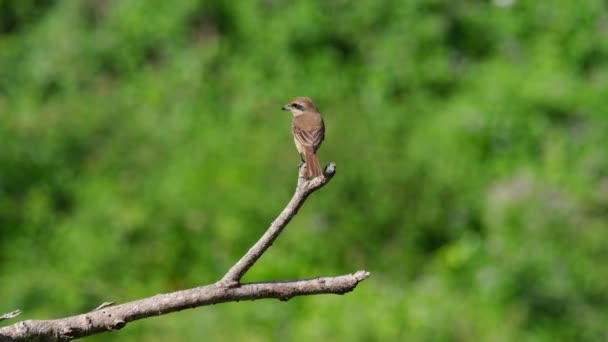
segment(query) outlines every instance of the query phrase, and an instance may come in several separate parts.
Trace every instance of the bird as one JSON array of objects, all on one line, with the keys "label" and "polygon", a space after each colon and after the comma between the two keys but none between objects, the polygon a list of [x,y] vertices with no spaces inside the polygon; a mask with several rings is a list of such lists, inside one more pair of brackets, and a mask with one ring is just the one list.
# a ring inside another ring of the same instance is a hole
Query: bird
[{"label": "bird", "polygon": [[297,97],[282,107],[282,110],[291,112],[293,116],[291,128],[297,150],[300,154],[301,161],[306,162],[308,179],[319,177],[322,173],[316,153],[324,139],[325,129],[323,118],[312,100],[308,97]]}]

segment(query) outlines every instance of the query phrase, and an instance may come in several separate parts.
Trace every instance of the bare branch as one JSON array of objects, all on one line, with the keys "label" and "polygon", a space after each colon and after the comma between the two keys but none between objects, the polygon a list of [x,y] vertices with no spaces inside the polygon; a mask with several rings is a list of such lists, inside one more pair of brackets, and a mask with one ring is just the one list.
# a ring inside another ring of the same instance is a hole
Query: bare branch
[{"label": "bare branch", "polygon": [[[140,319],[207,305],[233,301],[273,298],[285,301],[297,296],[321,294],[343,294],[353,290],[359,283],[369,277],[370,273],[362,270],[348,275],[308,279],[240,284],[240,279],[272,244],[311,193],[328,183],[335,173],[335,164],[331,163],[326,169],[323,176],[307,181],[305,165],[301,165],[295,193],[286,207],[256,244],[230,269],[222,279],[214,284],[155,296],[118,305],[108,302],[102,304],[92,311],[75,316],[51,320],[26,320],[0,329],[0,342],[9,341],[68,341],[102,332],[120,329],[130,322]],[[0,316],[0,318],[8,318],[16,316],[19,311]]]},{"label": "bare branch", "polygon": [[303,280],[244,284],[237,287],[229,288],[216,284],[165,294],[110,307],[75,316],[54,320],[28,320],[9,326],[0,329],[0,341],[67,341],[101,332],[120,329],[131,321],[196,307],[232,301],[253,300],[268,298],[287,300],[295,296],[321,294],[342,294],[353,290],[359,282],[368,277],[369,273],[365,271],[359,271],[351,275]]},{"label": "bare branch", "polygon": [[307,180],[306,164],[301,164],[299,171],[299,175],[296,190],[289,203],[277,218],[272,223],[265,233],[233,267],[226,273],[221,282],[227,286],[236,286],[242,277],[272,244],[282,231],[296,214],[306,199],[311,193],[320,188],[329,182],[335,173],[335,165],[332,161],[326,168],[323,176],[315,178],[311,180]]}]

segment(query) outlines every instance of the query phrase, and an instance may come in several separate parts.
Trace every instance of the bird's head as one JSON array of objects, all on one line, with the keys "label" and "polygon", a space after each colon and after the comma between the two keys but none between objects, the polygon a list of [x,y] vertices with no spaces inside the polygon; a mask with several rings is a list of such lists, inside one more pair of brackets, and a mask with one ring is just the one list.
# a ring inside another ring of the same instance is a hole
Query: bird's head
[{"label": "bird's head", "polygon": [[295,116],[300,115],[306,112],[317,112],[317,108],[311,99],[307,97],[297,97],[281,108],[285,111],[289,111]]}]

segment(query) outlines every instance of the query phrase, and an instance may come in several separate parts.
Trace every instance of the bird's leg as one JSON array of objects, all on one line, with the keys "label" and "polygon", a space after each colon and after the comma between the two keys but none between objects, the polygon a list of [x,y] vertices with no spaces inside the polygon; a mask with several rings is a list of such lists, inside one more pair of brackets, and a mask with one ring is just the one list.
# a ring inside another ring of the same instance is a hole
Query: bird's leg
[{"label": "bird's leg", "polygon": [[304,155],[303,153],[299,153],[300,157],[300,161],[299,166],[300,168],[305,162]]}]

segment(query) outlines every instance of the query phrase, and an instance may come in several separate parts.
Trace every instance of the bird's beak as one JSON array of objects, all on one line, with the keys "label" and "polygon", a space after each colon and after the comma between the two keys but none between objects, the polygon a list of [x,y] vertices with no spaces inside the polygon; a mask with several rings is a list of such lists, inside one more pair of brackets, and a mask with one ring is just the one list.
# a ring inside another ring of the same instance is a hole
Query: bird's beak
[{"label": "bird's beak", "polygon": [[289,111],[289,105],[284,105],[284,106],[280,108],[284,111]]}]

